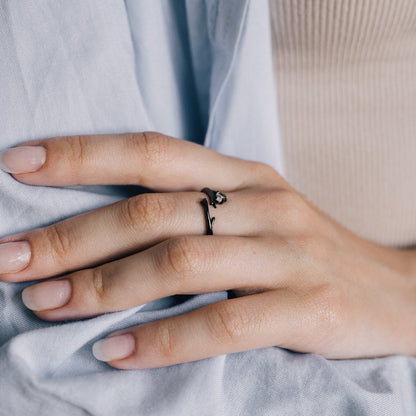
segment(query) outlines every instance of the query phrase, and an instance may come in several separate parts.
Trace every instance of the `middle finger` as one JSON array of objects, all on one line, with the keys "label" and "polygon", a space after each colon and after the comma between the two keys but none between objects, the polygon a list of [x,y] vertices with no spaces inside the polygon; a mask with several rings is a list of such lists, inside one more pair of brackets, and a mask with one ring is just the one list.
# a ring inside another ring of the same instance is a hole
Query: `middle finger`
[{"label": "middle finger", "polygon": [[[90,212],[79,215],[49,226],[5,238],[0,241],[0,256],[2,248],[12,247],[20,259],[30,257],[29,264],[22,270],[6,270],[14,261],[3,261],[5,256],[1,255],[0,280],[13,282],[35,280],[55,276],[72,271],[105,263],[147,248],[171,237],[183,235],[198,235],[205,234],[206,226],[203,209],[200,202],[206,195],[199,192],[184,192],[182,193],[149,193],[136,196]],[[215,235],[249,235],[259,228],[258,220],[247,211],[247,201],[253,200],[257,196],[251,191],[240,191],[233,193],[227,193],[228,202],[214,209],[210,207],[211,216],[219,217],[214,226]],[[23,254],[14,248],[18,247],[21,242],[23,247],[30,250],[29,256]]]}]

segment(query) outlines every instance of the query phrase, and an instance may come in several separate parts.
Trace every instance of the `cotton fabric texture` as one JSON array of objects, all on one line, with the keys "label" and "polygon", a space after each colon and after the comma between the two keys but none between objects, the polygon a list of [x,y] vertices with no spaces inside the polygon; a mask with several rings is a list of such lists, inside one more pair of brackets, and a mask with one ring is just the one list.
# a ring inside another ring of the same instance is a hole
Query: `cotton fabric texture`
[{"label": "cotton fabric texture", "polygon": [[[4,149],[27,140],[73,134],[138,132],[152,130],[199,142],[225,153],[266,162],[283,172],[278,131],[269,34],[268,8],[266,0],[174,0],[170,1],[62,0],[0,0],[0,147]],[[186,298],[173,297],[90,319],[51,324],[40,320],[23,306],[20,293],[27,284],[0,283],[0,415],[95,415],[99,416],[126,415],[406,415],[415,414],[415,359],[402,357],[368,360],[330,361],[317,355],[293,353],[279,348],[269,348],[218,357],[161,369],[118,371],[94,359],[91,352],[92,344],[113,331],[188,311],[226,298],[226,291]],[[0,172],[0,236],[45,225],[122,199],[137,192],[137,188],[108,186],[63,188],[29,186],[19,183],[6,173]]]}]

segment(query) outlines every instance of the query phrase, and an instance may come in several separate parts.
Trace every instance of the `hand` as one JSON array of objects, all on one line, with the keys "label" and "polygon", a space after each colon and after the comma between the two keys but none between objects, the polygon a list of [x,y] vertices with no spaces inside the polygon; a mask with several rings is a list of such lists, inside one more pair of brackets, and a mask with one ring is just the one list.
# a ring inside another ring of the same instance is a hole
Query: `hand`
[{"label": "hand", "polygon": [[[84,318],[132,307],[174,294],[191,294],[233,289],[237,297],[210,305],[186,314],[119,331],[94,346],[95,355],[114,367],[124,369],[160,367],[238,351],[271,346],[279,346],[297,351],[317,353],[329,358],[373,357],[394,354],[416,354],[416,317],[415,262],[413,252],[384,247],[362,240],[321,212],[296,191],[273,169],[265,165],[224,156],[200,146],[154,133],[63,137],[31,142],[3,153],[3,165],[18,180],[27,184],[56,186],[110,184],[139,184],[159,192],[140,195],[66,220],[47,227],[0,239],[1,279],[10,282],[30,281],[65,274],[59,278],[36,284],[23,290],[23,300],[40,318],[51,321]],[[200,201],[206,196],[199,191],[204,187],[225,192],[228,200],[210,211],[216,218],[213,236],[205,235],[206,225]]]}]

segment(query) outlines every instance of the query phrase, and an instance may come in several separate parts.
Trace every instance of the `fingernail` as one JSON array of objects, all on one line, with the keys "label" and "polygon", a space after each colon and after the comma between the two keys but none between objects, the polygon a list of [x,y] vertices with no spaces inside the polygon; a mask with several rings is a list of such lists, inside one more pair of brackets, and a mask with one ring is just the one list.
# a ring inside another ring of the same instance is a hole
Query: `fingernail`
[{"label": "fingernail", "polygon": [[102,340],[98,341],[93,345],[92,350],[93,354],[97,360],[108,362],[109,361],[117,360],[126,358],[133,354],[135,350],[135,338],[131,333],[121,335],[109,337]]},{"label": "fingernail", "polygon": [[46,160],[46,149],[41,146],[21,146],[6,150],[0,153],[0,168],[6,172],[14,174],[34,172],[42,167]]},{"label": "fingernail", "polygon": [[26,307],[34,311],[38,311],[58,308],[67,304],[70,299],[72,291],[70,280],[58,280],[56,281],[50,281],[38,284],[25,288],[22,293],[22,300]]},{"label": "fingernail", "polygon": [[3,274],[10,273],[14,273],[22,270],[27,267],[30,261],[31,255],[31,250],[30,246],[28,242],[11,242],[0,244],[0,273]]}]

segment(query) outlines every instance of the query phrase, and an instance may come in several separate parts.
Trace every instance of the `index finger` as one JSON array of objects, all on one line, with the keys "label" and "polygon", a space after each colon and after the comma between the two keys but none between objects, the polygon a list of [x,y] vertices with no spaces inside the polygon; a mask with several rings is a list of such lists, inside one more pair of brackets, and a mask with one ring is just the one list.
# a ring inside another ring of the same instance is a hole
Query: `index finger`
[{"label": "index finger", "polygon": [[277,173],[268,166],[223,155],[197,144],[151,132],[112,135],[69,136],[29,142],[3,152],[0,157],[4,169],[12,173],[16,179],[27,184],[57,186],[90,185],[139,185],[159,191],[176,191],[199,190],[205,186],[226,191],[238,189],[260,181],[264,176],[277,177]]}]

